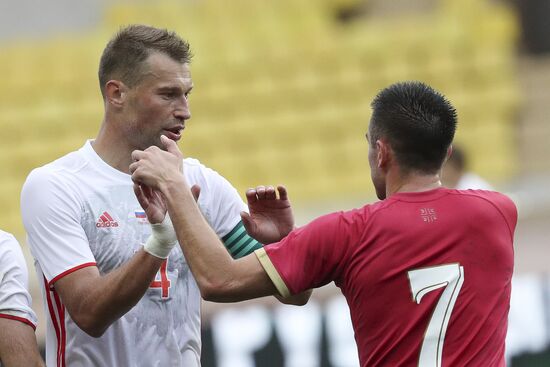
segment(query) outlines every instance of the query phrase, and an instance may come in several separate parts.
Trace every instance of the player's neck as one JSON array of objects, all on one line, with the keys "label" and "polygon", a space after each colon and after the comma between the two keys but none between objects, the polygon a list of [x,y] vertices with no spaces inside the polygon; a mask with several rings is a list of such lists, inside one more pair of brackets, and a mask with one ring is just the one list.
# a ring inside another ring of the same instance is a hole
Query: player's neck
[{"label": "player's neck", "polygon": [[102,160],[114,168],[125,173],[129,174],[129,166],[132,162],[131,155],[133,149],[126,144],[124,138],[117,135],[115,130],[107,128],[107,124],[103,123],[97,136],[92,145],[94,150]]},{"label": "player's neck", "polygon": [[389,197],[394,194],[402,192],[419,192],[428,191],[442,187],[440,172],[433,174],[429,174],[411,173],[406,175],[402,175],[397,172],[392,175],[393,176],[388,175],[387,182],[386,197]]}]

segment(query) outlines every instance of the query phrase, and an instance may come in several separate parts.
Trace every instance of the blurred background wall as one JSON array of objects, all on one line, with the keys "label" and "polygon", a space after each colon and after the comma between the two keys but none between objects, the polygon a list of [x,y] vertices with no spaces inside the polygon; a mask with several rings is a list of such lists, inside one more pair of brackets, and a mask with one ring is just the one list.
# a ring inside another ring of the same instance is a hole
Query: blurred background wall
[{"label": "blurred background wall", "polygon": [[[124,24],[143,23],[173,29],[190,42],[195,55],[192,66],[195,87],[191,100],[192,116],[181,145],[185,155],[196,157],[228,178],[242,194],[251,185],[286,183],[300,224],[332,210],[353,208],[375,200],[366,158],[367,146],[364,138],[370,115],[369,103],[379,89],[399,80],[421,80],[444,92],[458,108],[459,126],[456,141],[467,157],[467,171],[482,178],[493,187],[511,195],[519,207],[520,219],[516,235],[516,271],[508,340],[508,355],[511,366],[550,366],[550,127],[550,2],[543,0],[500,1],[480,0],[281,0],[277,1],[231,0],[129,1],[57,0],[0,0],[0,212],[0,227],[15,234],[28,254],[19,211],[19,193],[29,171],[82,146],[85,139],[95,137],[103,112],[97,77],[98,58],[111,35]],[[357,358],[346,306],[333,285],[316,292],[310,306],[297,309],[279,306],[268,299],[237,306],[204,305],[204,366],[356,366]],[[35,308],[44,321],[39,293],[29,258]],[[37,334],[43,338],[43,321]]]}]

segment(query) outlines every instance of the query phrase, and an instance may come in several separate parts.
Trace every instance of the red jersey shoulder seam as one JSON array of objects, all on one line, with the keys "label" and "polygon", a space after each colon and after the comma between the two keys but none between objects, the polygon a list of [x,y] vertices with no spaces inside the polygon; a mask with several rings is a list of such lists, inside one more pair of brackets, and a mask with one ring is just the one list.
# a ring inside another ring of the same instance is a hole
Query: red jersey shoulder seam
[{"label": "red jersey shoulder seam", "polygon": [[[367,216],[364,223],[365,227],[361,233],[361,237],[362,239],[368,229],[368,224],[373,220],[371,219],[381,211],[389,208],[397,202],[397,200],[393,200],[393,203],[388,200],[384,200],[371,204],[367,204],[362,207],[363,213],[367,214]],[[370,207],[373,210],[367,213],[366,213]]]},{"label": "red jersey shoulder seam", "polygon": [[[510,227],[505,215],[503,213],[501,209],[490,200],[482,196],[477,195],[467,192],[462,191],[460,192],[449,192],[449,194],[458,195],[465,195],[478,198],[487,202],[497,210],[497,211],[501,216],[505,223],[507,228],[508,228],[510,237],[513,243],[514,238],[512,229]],[[496,192],[497,194],[505,196],[503,194]]]},{"label": "red jersey shoulder seam", "polygon": [[[463,191],[457,192],[450,191],[445,194],[450,195],[465,195],[478,198],[483,200],[487,202],[496,209],[503,219],[509,232],[509,234],[513,242],[513,232],[507,220],[501,209],[490,200],[482,196],[477,195]],[[387,209],[401,200],[398,198],[394,199],[392,203],[391,198],[377,203],[372,204],[368,204],[363,208],[377,206],[370,214],[365,223],[369,222],[376,214],[382,210]],[[503,195],[503,194],[496,192],[498,194]],[[365,232],[367,229],[365,227]],[[362,235],[365,233],[363,231]]]}]

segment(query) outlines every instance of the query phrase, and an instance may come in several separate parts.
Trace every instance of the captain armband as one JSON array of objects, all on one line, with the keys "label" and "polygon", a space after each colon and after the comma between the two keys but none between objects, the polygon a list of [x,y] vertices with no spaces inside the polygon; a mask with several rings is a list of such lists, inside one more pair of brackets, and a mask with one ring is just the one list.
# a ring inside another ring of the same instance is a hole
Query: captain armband
[{"label": "captain armband", "polygon": [[246,230],[242,221],[241,221],[226,235],[222,239],[222,241],[229,252],[234,259],[240,258],[252,253],[256,250],[263,247],[261,243],[260,243],[249,235]]}]

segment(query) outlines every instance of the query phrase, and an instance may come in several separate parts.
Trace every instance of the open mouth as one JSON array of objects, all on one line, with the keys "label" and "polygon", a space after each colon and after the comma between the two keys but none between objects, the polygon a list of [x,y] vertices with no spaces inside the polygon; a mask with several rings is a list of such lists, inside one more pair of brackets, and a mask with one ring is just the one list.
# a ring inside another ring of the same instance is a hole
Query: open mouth
[{"label": "open mouth", "polygon": [[175,141],[179,141],[181,138],[182,131],[184,130],[184,126],[179,126],[171,128],[168,129],[164,129],[165,134],[164,135],[168,137],[170,139]]}]

